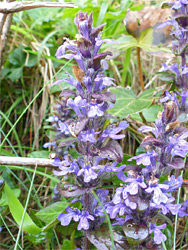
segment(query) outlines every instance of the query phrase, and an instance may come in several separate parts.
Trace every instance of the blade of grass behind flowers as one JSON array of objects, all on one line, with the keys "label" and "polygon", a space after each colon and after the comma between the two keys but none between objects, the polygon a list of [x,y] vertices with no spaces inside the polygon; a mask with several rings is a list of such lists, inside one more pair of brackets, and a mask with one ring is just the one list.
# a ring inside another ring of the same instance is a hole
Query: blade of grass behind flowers
[{"label": "blade of grass behind flowers", "polygon": [[[175,220],[174,231],[174,235],[173,246],[173,250],[177,249],[176,248],[176,236],[177,226],[178,216],[178,212],[175,216]],[[180,197],[181,187],[178,189],[177,201],[176,204],[179,204]],[[183,171],[182,169],[180,176],[183,177]],[[185,163],[186,158],[186,156],[184,161]]]},{"label": "blade of grass behind flowers", "polygon": [[1,148],[6,140],[10,134],[15,128],[15,127],[19,121],[20,121],[22,117],[32,104],[38,97],[43,91],[46,86],[55,78],[58,74],[59,73],[63,70],[65,66],[67,66],[72,59],[70,60],[55,74],[54,75],[43,87],[38,93],[26,107],[24,110],[13,125],[12,126],[8,133],[7,133],[6,137],[5,137],[0,145],[0,149]]},{"label": "blade of grass behind flowers", "polygon": [[[7,143],[11,146],[10,147],[14,153],[14,155],[18,156],[18,155],[14,147],[8,138],[6,139]],[[0,129],[0,135],[2,133],[3,136],[6,137],[6,135],[2,129],[1,127]],[[18,148],[19,148],[19,147],[18,146]],[[0,151],[0,153],[1,153],[1,152]]]},{"label": "blade of grass behind flowers", "polygon": [[180,243],[180,250],[182,247],[183,241],[185,234],[188,224],[188,220],[187,218],[186,222],[182,236]]},{"label": "blade of grass behind flowers", "polygon": [[[47,174],[41,171],[36,170],[38,171],[36,171],[37,174],[45,177],[50,179],[56,183],[60,183],[60,180],[55,177],[50,175],[51,174]],[[8,166],[8,168],[16,170],[24,170],[24,167],[22,166]],[[32,172],[34,172],[34,169],[28,168],[27,167],[27,171]]]},{"label": "blade of grass behind flowers", "polygon": [[115,250],[114,240],[113,235],[112,227],[109,216],[108,215],[106,212],[106,211],[103,205],[94,191],[93,190],[91,191],[93,195],[101,207],[105,215],[109,228],[110,232],[110,236],[112,244],[112,249]]},{"label": "blade of grass behind flowers", "polygon": [[164,250],[167,250],[166,246],[163,240],[161,241],[163,242],[161,242]]},{"label": "blade of grass behind flowers", "polygon": [[37,167],[37,166],[36,164],[33,175],[31,182],[31,183],[28,194],[24,210],[22,216],[21,222],[19,228],[19,230],[17,236],[16,243],[14,249],[15,250],[17,250],[17,247],[19,243],[19,239],[21,234],[23,222],[24,222],[24,219],[28,205],[31,193],[31,189],[32,191],[35,176]]},{"label": "blade of grass behind flowers", "polygon": [[[14,125],[13,125],[3,112],[0,110],[0,114],[10,126],[11,128],[8,133],[8,135],[10,131],[14,133],[15,137],[16,140],[19,148],[20,154],[22,156],[23,156],[23,152],[20,140]],[[5,136],[4,141],[9,137],[7,136]]]},{"label": "blade of grass behind flowers", "polygon": [[[16,239],[15,238],[9,229],[9,228],[4,220],[2,215],[1,214],[0,212],[0,217],[4,225],[9,233],[13,240],[14,241],[16,242]],[[21,246],[18,244],[17,246],[22,250],[23,250]],[[1,243],[0,245],[1,247]]]}]

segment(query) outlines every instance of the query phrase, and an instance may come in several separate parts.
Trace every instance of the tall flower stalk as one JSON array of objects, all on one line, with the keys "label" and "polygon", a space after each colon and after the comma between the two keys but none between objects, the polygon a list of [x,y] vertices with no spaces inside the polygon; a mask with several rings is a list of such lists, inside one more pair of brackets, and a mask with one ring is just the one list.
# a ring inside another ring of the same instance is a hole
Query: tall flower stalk
[{"label": "tall flower stalk", "polygon": [[[125,166],[116,167],[117,163],[122,162],[123,154],[121,147],[118,142],[110,139],[122,139],[125,135],[119,133],[128,127],[127,121],[121,121],[118,126],[112,125],[105,126],[106,119],[113,118],[105,112],[112,107],[115,102],[115,94],[107,91],[107,87],[111,85],[115,85],[114,79],[108,77],[103,73],[108,67],[105,57],[112,54],[108,52],[99,53],[99,49],[103,43],[109,41],[101,39],[104,23],[96,28],[92,26],[93,20],[92,13],[88,14],[80,11],[75,18],[75,23],[80,33],[76,35],[76,41],[71,41],[67,38],[61,47],[56,52],[57,59],[65,58],[68,59],[74,59],[77,63],[72,69],[74,77],[67,73],[68,77],[53,83],[55,85],[65,81],[74,87],[76,91],[65,90],[59,95],[63,97],[68,114],[73,114],[74,118],[63,119],[62,112],[58,112],[54,117],[51,117],[47,120],[53,122],[58,134],[55,141],[50,144],[51,145],[58,145],[58,149],[65,146],[74,145],[78,153],[83,156],[74,159],[71,155],[65,154],[63,160],[56,157],[53,164],[60,169],[53,173],[58,176],[64,176],[71,173],[75,178],[75,182],[65,185],[60,192],[64,197],[75,197],[72,203],[78,200],[82,202],[82,209],[77,209],[70,205],[66,210],[67,213],[61,213],[58,217],[62,226],[67,226],[73,220],[78,223],[77,230],[91,231],[98,228],[105,221],[105,216],[102,209],[98,204],[97,200],[92,195],[91,190],[100,186],[105,175],[122,170]],[[106,206],[108,191],[99,189],[96,192],[102,204]],[[89,249],[89,242],[85,233],[82,249]],[[68,137],[65,141],[61,141],[62,137]],[[49,146],[49,144],[44,145]]]},{"label": "tall flower stalk", "polygon": [[[178,213],[180,217],[187,216],[188,212],[187,201],[183,204],[175,204],[174,191],[181,187],[183,181],[181,177],[170,175],[172,170],[176,170],[184,169],[187,165],[184,160],[188,151],[188,144],[186,140],[188,137],[188,131],[180,122],[187,121],[188,107],[188,67],[186,64],[186,57],[188,50],[188,0],[177,0],[170,4],[172,9],[174,9],[174,13],[171,20],[166,22],[159,27],[162,28],[166,25],[171,25],[175,28],[171,32],[174,39],[172,43],[173,49],[176,55],[181,57],[181,63],[179,66],[175,63],[170,66],[163,64],[164,70],[171,70],[174,74],[175,86],[180,89],[175,93],[165,91],[165,97],[161,98],[161,102],[171,101],[164,104],[164,109],[155,122],[154,127],[146,126],[142,126],[139,130],[145,133],[151,133],[151,135],[145,137],[141,145],[147,152],[133,157],[129,160],[136,160],[137,165],[127,165],[125,169],[127,176],[121,171],[117,173],[118,178],[124,183],[117,189],[112,201],[107,204],[107,211],[112,219],[115,219],[115,224],[122,225],[125,234],[130,245],[136,246],[136,249],[161,249],[161,243],[165,241],[167,237],[160,231],[166,227],[166,223],[162,223],[158,219],[159,214],[172,217]],[[168,174],[168,180],[161,182],[162,178],[164,174]]]}]

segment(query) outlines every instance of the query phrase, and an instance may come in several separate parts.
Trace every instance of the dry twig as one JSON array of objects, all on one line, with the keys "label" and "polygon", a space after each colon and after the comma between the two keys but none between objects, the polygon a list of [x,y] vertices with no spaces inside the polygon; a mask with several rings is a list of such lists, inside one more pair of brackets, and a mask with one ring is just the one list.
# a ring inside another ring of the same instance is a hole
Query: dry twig
[{"label": "dry twig", "polygon": [[25,2],[0,2],[0,12],[6,14],[18,12],[26,10],[28,10],[36,8],[48,7],[63,8],[72,8],[76,7],[71,3],[67,3],[53,2],[36,2],[29,1]]},{"label": "dry twig", "polygon": [[44,167],[53,167],[52,163],[54,160],[42,158],[35,158],[19,157],[14,157],[0,156],[0,165],[6,165],[23,166],[35,166],[37,163],[37,166]]}]

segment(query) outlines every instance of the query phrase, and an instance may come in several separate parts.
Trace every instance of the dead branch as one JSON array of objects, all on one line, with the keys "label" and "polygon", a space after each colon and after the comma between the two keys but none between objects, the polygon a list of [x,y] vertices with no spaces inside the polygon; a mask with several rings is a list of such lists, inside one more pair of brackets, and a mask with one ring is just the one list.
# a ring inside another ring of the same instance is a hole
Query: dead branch
[{"label": "dead branch", "polygon": [[25,2],[0,2],[0,13],[2,13],[6,14],[18,12],[22,11],[27,10],[38,8],[48,7],[63,8],[74,8],[77,7],[72,4],[73,3],[69,3],[51,2],[36,2],[29,1]]},{"label": "dead branch", "polygon": [[54,161],[50,159],[40,158],[35,158],[19,157],[14,157],[0,156],[0,165],[5,165],[22,166],[34,166],[36,165],[42,167],[53,167],[52,162]]}]

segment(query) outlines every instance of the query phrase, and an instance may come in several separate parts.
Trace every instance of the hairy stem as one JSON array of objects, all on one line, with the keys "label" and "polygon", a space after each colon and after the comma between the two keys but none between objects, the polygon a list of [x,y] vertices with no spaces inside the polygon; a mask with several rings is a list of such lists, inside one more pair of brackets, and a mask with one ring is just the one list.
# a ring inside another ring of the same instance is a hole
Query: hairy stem
[{"label": "hairy stem", "polygon": [[138,64],[139,76],[140,83],[142,91],[146,90],[145,89],[144,86],[143,76],[141,66],[140,52],[140,48],[138,47],[136,48],[137,54],[137,60]]},{"label": "hairy stem", "polygon": [[[184,75],[186,74],[182,75],[182,87],[183,91],[186,91],[186,75]],[[182,60],[182,67],[186,66],[186,58],[185,53],[183,53],[181,54]]]}]

